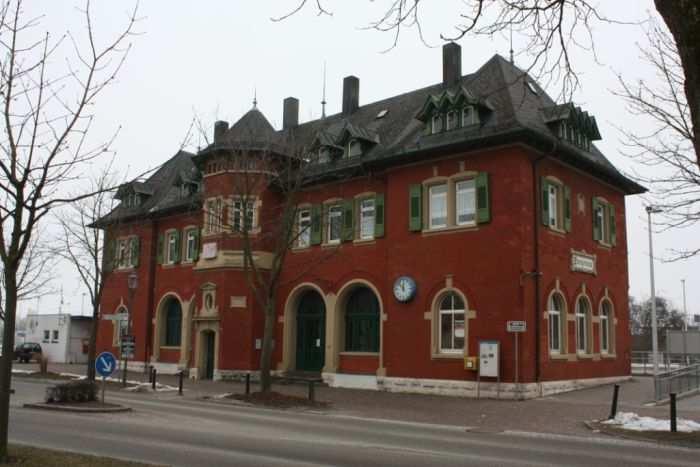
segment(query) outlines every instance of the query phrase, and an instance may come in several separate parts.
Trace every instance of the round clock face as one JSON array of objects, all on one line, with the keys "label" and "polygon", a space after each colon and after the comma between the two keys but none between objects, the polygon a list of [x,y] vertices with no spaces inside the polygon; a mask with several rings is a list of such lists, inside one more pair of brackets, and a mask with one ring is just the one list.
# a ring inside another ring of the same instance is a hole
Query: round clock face
[{"label": "round clock face", "polygon": [[415,281],[411,278],[406,276],[401,276],[395,281],[393,289],[394,294],[396,299],[401,302],[407,302],[411,300],[415,295],[416,291],[416,285]]}]

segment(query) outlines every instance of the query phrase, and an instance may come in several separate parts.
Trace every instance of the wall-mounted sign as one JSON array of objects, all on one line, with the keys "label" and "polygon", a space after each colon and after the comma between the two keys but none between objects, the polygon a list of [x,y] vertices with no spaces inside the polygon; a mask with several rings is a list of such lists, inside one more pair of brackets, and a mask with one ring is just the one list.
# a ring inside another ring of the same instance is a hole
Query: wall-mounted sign
[{"label": "wall-mounted sign", "polygon": [[479,375],[483,377],[499,377],[499,341],[485,340],[483,341],[479,341]]},{"label": "wall-mounted sign", "polygon": [[207,243],[203,244],[202,249],[202,257],[205,259],[211,259],[216,258],[217,254],[217,243],[215,242],[209,242],[211,243]]},{"label": "wall-mounted sign", "polygon": [[582,251],[571,250],[571,270],[595,275],[597,274],[596,265],[596,255],[588,254]]},{"label": "wall-mounted sign", "polygon": [[513,333],[519,333],[526,332],[526,322],[524,321],[507,321],[507,331]]}]

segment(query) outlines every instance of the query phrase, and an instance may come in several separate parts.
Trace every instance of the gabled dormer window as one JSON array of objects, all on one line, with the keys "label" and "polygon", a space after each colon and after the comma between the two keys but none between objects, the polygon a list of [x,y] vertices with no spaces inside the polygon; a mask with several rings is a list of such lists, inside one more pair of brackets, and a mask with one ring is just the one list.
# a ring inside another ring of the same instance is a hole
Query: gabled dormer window
[{"label": "gabled dormer window", "polygon": [[441,114],[436,114],[432,116],[431,125],[431,130],[432,134],[436,134],[441,132],[443,129],[443,119]]},{"label": "gabled dormer window", "polygon": [[346,150],[347,152],[347,157],[351,158],[361,156],[362,152],[362,146],[360,141],[353,138],[348,141]]},{"label": "gabled dormer window", "polygon": [[467,106],[462,109],[462,119],[461,126],[464,127],[479,123],[478,122],[478,115],[475,110],[473,106]]},{"label": "gabled dormer window", "polygon": [[446,113],[446,130],[449,131],[457,128],[458,126],[458,115],[456,111],[453,110]]},{"label": "gabled dormer window", "polygon": [[127,195],[127,197],[125,201],[126,207],[135,207],[140,205],[141,203],[141,198],[139,194],[132,192]]},{"label": "gabled dormer window", "polygon": [[318,157],[318,163],[328,163],[330,160],[330,148],[327,146],[322,146],[319,150]]}]

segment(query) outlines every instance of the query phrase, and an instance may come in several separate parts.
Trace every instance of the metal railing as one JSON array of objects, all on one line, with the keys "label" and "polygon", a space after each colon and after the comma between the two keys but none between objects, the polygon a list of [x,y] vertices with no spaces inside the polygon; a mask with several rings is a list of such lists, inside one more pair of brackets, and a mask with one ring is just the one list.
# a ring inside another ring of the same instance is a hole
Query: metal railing
[{"label": "metal railing", "polygon": [[654,379],[655,400],[660,401],[668,398],[670,393],[675,393],[680,396],[687,393],[700,389],[700,364],[696,364],[658,374]]},{"label": "metal railing", "polygon": [[[700,354],[658,352],[659,370],[666,372],[683,368],[691,365],[700,364]],[[653,352],[649,351],[632,351],[632,374],[639,375],[653,375]]]}]

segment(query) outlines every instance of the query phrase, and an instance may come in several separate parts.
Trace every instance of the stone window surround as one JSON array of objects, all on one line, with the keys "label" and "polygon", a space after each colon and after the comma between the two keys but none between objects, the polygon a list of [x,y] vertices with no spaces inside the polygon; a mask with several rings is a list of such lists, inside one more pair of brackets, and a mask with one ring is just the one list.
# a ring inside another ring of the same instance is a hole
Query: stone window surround
[{"label": "stone window surround", "polygon": [[564,227],[564,208],[565,210],[564,202],[565,204],[564,189],[565,185],[563,181],[557,177],[550,175],[544,177],[546,181],[552,184],[557,185],[558,189],[557,198],[557,225],[553,226],[549,225],[549,219],[548,222],[547,228],[555,232],[563,234],[567,233]]},{"label": "stone window surround", "polygon": [[[121,321],[112,320],[113,332],[113,336],[112,345],[117,348],[120,344],[120,329]],[[122,296],[119,305],[115,308],[114,314],[124,313],[128,314],[128,310]]]},{"label": "stone window surround", "polygon": [[[597,196],[592,197],[598,203],[604,207],[604,227],[606,228],[601,229],[601,239],[594,241],[600,246],[609,249],[613,247],[612,242],[612,233],[610,222],[610,207],[613,205],[605,197]],[[597,213],[592,211],[592,222],[594,226]]]},{"label": "stone window surround", "polygon": [[[342,208],[343,210],[343,199],[339,197],[334,197],[323,201],[321,215],[321,246],[326,247],[337,247],[342,243],[343,223]],[[328,240],[328,233],[330,225],[330,208],[338,205],[341,209],[341,227],[340,238],[338,241],[330,242]]]},{"label": "stone window surround", "polygon": [[553,296],[556,294],[561,298],[564,309],[560,313],[560,348],[559,352],[554,352],[549,349],[549,355],[551,359],[569,359],[568,350],[568,320],[569,322],[568,304],[566,298],[566,294],[561,290],[559,278],[557,279],[554,287],[547,297],[547,310],[544,311],[543,316],[544,319],[547,323],[547,331],[549,331],[549,305]]},{"label": "stone window surround", "polygon": [[[614,304],[609,295],[608,289],[606,286],[604,294],[599,303],[598,321],[600,326],[602,327],[602,323],[600,319],[602,308],[604,303],[608,303],[610,307],[610,313],[608,317],[608,325],[609,329],[608,338],[608,352],[602,352],[602,345],[600,347],[600,354],[601,358],[617,358],[616,349],[616,337],[617,323],[618,321],[616,316]],[[602,329],[599,329],[599,338],[602,344]]]},{"label": "stone window surround", "polygon": [[[205,199],[203,203],[203,221],[202,236],[207,237],[217,235],[223,232],[224,228],[224,214],[226,210],[226,206],[227,202],[225,196],[214,196]],[[221,218],[218,224],[219,229],[216,229],[218,223],[214,222],[210,222],[210,218],[214,213],[208,211],[208,205],[211,201],[216,202],[217,200],[221,201],[222,210],[221,214]],[[210,224],[213,224],[214,228],[210,231]]]},{"label": "stone window surround", "polygon": [[[158,362],[160,355],[160,349],[180,350],[180,359],[178,365],[181,368],[188,368],[191,345],[191,333],[193,312],[194,294],[190,299],[185,301],[176,293],[172,291],[168,291],[162,295],[156,307],[156,311],[153,320],[154,330],[153,334],[152,359],[153,362]],[[165,306],[170,298],[176,299],[180,303],[182,320],[181,329],[181,345],[177,347],[167,347],[160,344],[164,342],[165,324]]]},{"label": "stone window surround", "polygon": [[233,226],[234,214],[234,203],[243,199],[248,197],[248,201],[253,203],[253,214],[252,227],[249,232],[249,235],[253,236],[257,235],[261,232],[261,228],[259,220],[259,213],[261,212],[262,202],[261,198],[257,196],[245,196],[233,195],[226,199],[225,198],[224,210],[227,211],[228,221],[222,225],[222,231],[234,234],[235,235],[242,235],[239,233],[234,231]]},{"label": "stone window surround", "polygon": [[181,258],[182,256],[181,264],[193,264],[194,260],[188,257],[187,252],[188,254],[188,236],[190,232],[197,232],[198,226],[192,224],[185,226],[182,230],[182,247]]},{"label": "stone window surround", "polygon": [[[134,234],[124,236],[120,236],[115,239],[117,249],[115,258],[116,266],[114,269],[116,271],[130,271],[136,269],[136,266],[134,266],[133,258],[131,258],[131,243],[132,239],[139,239],[139,236]],[[123,266],[120,265],[119,258],[119,245],[121,241],[125,242],[126,254],[129,259],[129,263]]]},{"label": "stone window surround", "polygon": [[[366,191],[358,194],[354,196],[354,201],[353,216],[356,221],[353,230],[353,243],[359,244],[371,243],[375,241],[374,232],[370,238],[361,239],[361,202],[366,199],[375,198],[377,193],[373,191]],[[374,221],[376,226],[376,203],[374,209]]]},{"label": "stone window surround", "polygon": [[[579,358],[594,358],[593,347],[593,313],[592,302],[585,289],[585,284],[583,289],[576,297],[574,304],[574,314],[568,316],[571,321],[572,315],[575,326],[575,340],[574,338],[575,347],[574,351],[576,356]],[[586,345],[585,352],[578,351],[578,327],[577,316],[578,304],[580,299],[584,299],[587,304],[586,329]]]},{"label": "stone window surround", "polygon": [[[311,211],[312,209],[312,204],[307,202],[301,203],[296,206],[296,212],[293,232],[294,238],[292,249],[293,251],[298,250],[303,251],[309,249],[313,246],[311,243],[311,230],[313,223],[313,219]],[[305,246],[299,245],[299,218],[300,211],[308,210],[310,215],[309,236],[309,244]],[[323,226],[321,226],[322,232],[323,235]],[[321,223],[323,224],[323,220]]]},{"label": "stone window surround", "polygon": [[[163,266],[169,266],[171,267],[177,265],[171,257],[170,259],[170,251],[169,244],[171,235],[175,233],[179,233],[179,229],[171,228],[164,231],[163,252]],[[182,250],[182,245],[180,245],[180,246]]]},{"label": "stone window surround", "polygon": [[[469,320],[477,319],[477,311],[470,308],[468,299],[463,292],[454,286],[452,276],[448,275],[445,279],[445,286],[434,294],[433,298],[430,305],[430,310],[424,313],[424,319],[430,321],[430,333],[431,337],[430,346],[430,353],[431,359],[462,359],[469,356]],[[462,299],[465,307],[464,328],[464,347],[463,352],[440,352],[440,328],[439,307],[444,296],[449,293],[454,293]]]},{"label": "stone window surround", "polygon": [[[478,176],[478,171],[472,171],[462,170],[450,176],[440,176],[436,175],[422,181],[423,190],[422,203],[422,234],[459,230],[474,230],[478,229],[478,225],[476,221],[458,226],[456,218],[456,185],[458,182],[470,179],[474,179]],[[447,184],[447,226],[438,228],[430,228],[430,198],[429,191],[432,186],[440,185]],[[475,218],[477,214],[478,201],[475,187]]]}]

